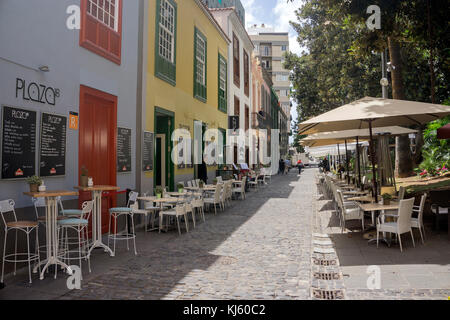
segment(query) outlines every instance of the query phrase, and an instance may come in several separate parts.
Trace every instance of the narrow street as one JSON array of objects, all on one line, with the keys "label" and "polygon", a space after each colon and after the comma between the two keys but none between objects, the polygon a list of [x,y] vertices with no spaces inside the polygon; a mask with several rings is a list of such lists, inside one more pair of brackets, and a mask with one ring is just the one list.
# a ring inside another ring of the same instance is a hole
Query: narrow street
[{"label": "narrow street", "polygon": [[92,273],[88,274],[85,264],[83,271],[82,290],[68,290],[66,286],[66,274],[59,273],[56,281],[50,276],[41,281],[36,279],[31,287],[24,288],[26,276],[13,278],[14,283],[7,283],[7,288],[0,291],[0,299],[13,299],[19,297],[23,299],[310,299],[310,279],[312,207],[316,191],[314,180],[315,169],[306,169],[299,179],[297,169],[292,169],[287,176],[273,176],[269,186],[248,192],[246,201],[236,200],[224,212],[206,213],[206,223],[199,222],[194,230],[190,222],[191,231],[180,236],[174,231],[163,233],[152,232],[145,234],[140,227],[137,237],[138,256],[132,255],[132,250],[126,251],[126,243],[121,243],[115,257],[110,257],[100,250],[92,255]]}]

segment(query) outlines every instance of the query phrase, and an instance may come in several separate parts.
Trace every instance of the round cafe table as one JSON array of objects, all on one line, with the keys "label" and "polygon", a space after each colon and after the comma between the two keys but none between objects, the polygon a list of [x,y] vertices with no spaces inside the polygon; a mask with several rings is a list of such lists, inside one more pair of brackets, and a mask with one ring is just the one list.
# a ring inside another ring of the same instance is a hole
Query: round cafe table
[{"label": "round cafe table", "polygon": [[102,211],[101,207],[102,199],[102,195],[103,191],[116,191],[120,189],[120,188],[116,186],[100,185],[89,187],[77,186],[73,188],[86,192],[91,190],[92,194],[92,199],[94,202],[92,216],[92,234],[93,242],[89,250],[88,255],[89,257],[93,249],[99,247],[103,248],[105,252],[109,252],[110,256],[114,256],[114,252],[102,241]]},{"label": "round cafe table", "polygon": [[25,195],[35,198],[45,198],[46,205],[45,209],[46,227],[46,249],[47,258],[39,263],[33,269],[33,273],[37,273],[38,266],[45,265],[41,270],[40,276],[40,280],[43,280],[45,271],[51,265],[59,265],[66,269],[68,274],[72,274],[72,269],[58,258],[58,240],[57,227],[58,205],[57,197],[66,196],[75,196],[79,193],[75,191],[57,190],[59,191],[31,192],[24,192]]}]

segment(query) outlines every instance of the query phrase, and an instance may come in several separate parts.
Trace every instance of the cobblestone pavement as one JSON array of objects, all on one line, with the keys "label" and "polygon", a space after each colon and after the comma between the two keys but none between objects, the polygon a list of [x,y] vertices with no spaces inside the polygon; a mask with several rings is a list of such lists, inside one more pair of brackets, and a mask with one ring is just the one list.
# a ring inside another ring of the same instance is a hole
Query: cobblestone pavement
[{"label": "cobblestone pavement", "polygon": [[[416,247],[413,247],[411,238],[403,236],[404,250],[400,252],[398,245],[394,243],[389,247],[381,243],[377,249],[376,244],[368,244],[367,240],[363,238],[360,227],[360,221],[347,221],[347,229],[342,233],[339,225],[339,221],[331,201],[324,196],[320,189],[317,193],[316,210],[313,229],[316,235],[313,239],[318,239],[317,234],[327,236],[332,245],[328,246],[333,252],[327,254],[329,259],[337,259],[337,265],[329,268],[332,272],[338,272],[340,279],[332,281],[327,281],[312,279],[312,286],[323,288],[343,290],[346,299],[359,300],[388,299],[442,299],[447,300],[450,296],[450,251],[446,234],[431,230],[425,219],[426,233],[426,239],[424,245],[420,241],[420,236],[415,235]],[[379,267],[380,280],[381,288],[372,290],[367,287],[368,276],[367,269],[370,265]],[[366,217],[366,227],[370,222],[370,218]],[[313,270],[317,268],[313,264]],[[313,252],[313,256],[318,254]]]},{"label": "cobblestone pavement", "polygon": [[286,176],[274,176],[269,185],[256,191],[248,191],[246,201],[237,200],[223,212],[219,212],[215,217],[213,213],[206,214],[206,223],[198,223],[196,228],[180,236],[174,231],[159,234],[138,232],[137,237],[138,256],[133,256],[132,251],[118,250],[114,259],[98,251],[91,257],[93,274],[87,274],[86,268],[81,290],[68,291],[65,287],[66,276],[61,273],[56,281],[50,276],[42,281],[36,280],[30,288],[24,288],[24,285],[11,285],[0,292],[0,298],[13,298],[15,293],[22,298],[91,299],[310,299],[311,242],[313,213],[312,206],[315,199],[314,175],[317,169],[306,169],[299,178],[295,169]]}]

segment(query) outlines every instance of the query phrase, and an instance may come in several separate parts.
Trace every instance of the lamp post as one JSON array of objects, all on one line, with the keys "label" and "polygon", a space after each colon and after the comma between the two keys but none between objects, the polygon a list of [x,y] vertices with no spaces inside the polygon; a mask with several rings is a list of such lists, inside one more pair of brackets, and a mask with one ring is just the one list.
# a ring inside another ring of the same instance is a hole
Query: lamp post
[{"label": "lamp post", "polygon": [[382,97],[383,99],[387,99],[388,97],[388,90],[389,82],[387,78],[387,61],[386,63],[387,57],[387,49],[386,49],[381,53],[382,77],[380,83],[382,87]]}]

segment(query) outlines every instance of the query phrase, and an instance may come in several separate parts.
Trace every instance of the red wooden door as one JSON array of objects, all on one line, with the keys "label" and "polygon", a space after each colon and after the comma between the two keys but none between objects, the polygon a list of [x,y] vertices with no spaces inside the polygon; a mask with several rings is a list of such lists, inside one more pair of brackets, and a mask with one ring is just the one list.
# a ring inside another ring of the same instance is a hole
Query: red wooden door
[{"label": "red wooden door", "polygon": [[[78,165],[80,174],[83,164],[88,170],[88,175],[92,177],[95,185],[116,185],[116,154],[117,110],[117,97],[95,89],[81,85],[80,90],[79,141],[79,160]],[[104,192],[102,199],[102,232],[104,233],[108,231],[109,216],[108,209],[116,205],[116,195]],[[80,206],[83,201],[91,199],[91,192],[80,192],[79,199]]]}]

